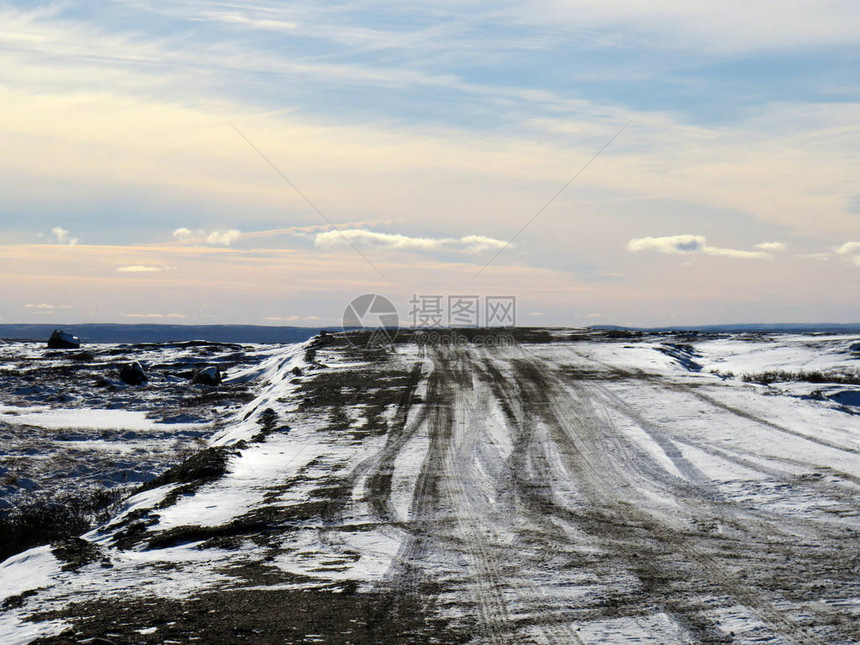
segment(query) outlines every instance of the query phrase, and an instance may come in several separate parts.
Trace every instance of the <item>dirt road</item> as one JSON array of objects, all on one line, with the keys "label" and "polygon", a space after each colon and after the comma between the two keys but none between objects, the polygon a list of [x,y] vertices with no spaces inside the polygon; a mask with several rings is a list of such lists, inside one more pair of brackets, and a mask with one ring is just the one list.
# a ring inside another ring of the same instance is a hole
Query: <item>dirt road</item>
[{"label": "dirt road", "polygon": [[[173,497],[134,517],[144,524],[121,548],[153,558],[125,575],[150,575],[166,559],[179,571],[189,562],[169,549],[219,550],[221,582],[170,601],[116,601],[98,593],[35,616],[72,622],[74,629],[40,642],[72,642],[83,637],[134,634],[140,642],[195,636],[210,642],[717,643],[860,643],[860,455],[860,416],[710,376],[646,369],[593,350],[587,342],[499,346],[403,347],[368,361],[343,346],[320,349],[301,379],[283,365],[271,381],[271,396],[244,415],[251,420],[265,404],[294,427],[290,434],[265,433],[241,445],[237,463],[269,464],[270,474],[253,480],[236,464],[223,480],[194,489],[198,500]],[[232,478],[244,487],[243,508],[219,523],[203,518],[195,526],[169,524],[171,508],[201,508],[208,489],[216,500],[230,490]],[[117,530],[130,531],[127,519],[94,540],[116,545]],[[293,457],[260,461],[291,449]]]}]

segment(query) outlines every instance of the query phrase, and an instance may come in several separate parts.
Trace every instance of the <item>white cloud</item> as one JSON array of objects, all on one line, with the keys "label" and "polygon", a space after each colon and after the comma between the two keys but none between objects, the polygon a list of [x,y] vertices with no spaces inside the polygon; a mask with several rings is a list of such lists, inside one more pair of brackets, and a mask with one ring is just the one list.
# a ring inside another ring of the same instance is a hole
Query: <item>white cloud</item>
[{"label": "white cloud", "polygon": [[712,247],[705,246],[702,250],[706,255],[720,256],[747,259],[769,259],[773,257],[769,254],[762,251],[749,251]]},{"label": "white cloud", "polygon": [[706,243],[706,238],[702,236],[692,235],[680,235],[676,236],[638,238],[630,240],[627,246],[628,250],[632,252],[637,252],[645,250],[655,250],[662,253],[673,254],[678,254],[702,251]]},{"label": "white cloud", "polygon": [[241,232],[235,229],[231,229],[224,231],[216,231],[209,234],[206,239],[207,244],[228,246],[241,237]]},{"label": "white cloud", "polygon": [[754,245],[756,249],[757,248],[763,251],[771,251],[778,252],[787,250],[788,247],[787,244],[780,242],[765,242]]},{"label": "white cloud", "polygon": [[860,266],[860,242],[855,242],[847,242],[841,245],[836,251],[839,255],[854,255],[850,259],[855,265]]},{"label": "white cloud", "polygon": [[56,243],[60,244],[69,245],[76,245],[79,239],[70,237],[69,231],[57,226],[52,229],[51,232],[55,239]]},{"label": "white cloud", "polygon": [[157,267],[144,265],[132,265],[119,267],[117,269],[118,272],[129,273],[135,273],[158,272],[165,270],[161,267]]},{"label": "white cloud", "polygon": [[442,251],[452,251],[477,252],[502,249],[507,242],[485,236],[473,235],[456,238],[440,238],[414,237],[398,234],[382,233],[360,229],[347,229],[340,231],[334,230],[318,234],[315,239],[315,246],[322,248],[327,248],[346,245],[344,238],[357,245],[395,250]]},{"label": "white cloud", "polygon": [[708,246],[705,236],[688,234],[673,236],[636,238],[631,240],[626,247],[630,252],[655,251],[666,254],[679,254],[702,253],[707,255],[749,259],[766,259],[772,257],[763,251],[748,251]]},{"label": "white cloud", "polygon": [[[293,236],[309,238],[314,234],[331,230],[331,225],[327,224],[315,224],[317,225],[296,226],[248,232],[242,232],[242,238],[246,239],[267,238],[281,236]],[[402,223],[403,219],[397,219],[390,218],[386,219],[368,220],[350,222],[337,223],[337,227],[342,230],[346,229],[365,228],[380,226],[389,226]]]},{"label": "white cloud", "polygon": [[155,313],[122,313],[120,314],[123,318],[144,319],[184,319],[188,317],[184,314],[174,313],[165,314]]},{"label": "white cloud", "polygon": [[184,227],[176,229],[173,233],[173,238],[180,242],[190,244],[202,244],[220,246],[229,246],[241,237],[242,233],[238,230],[234,229],[209,231],[199,230],[192,230]]}]

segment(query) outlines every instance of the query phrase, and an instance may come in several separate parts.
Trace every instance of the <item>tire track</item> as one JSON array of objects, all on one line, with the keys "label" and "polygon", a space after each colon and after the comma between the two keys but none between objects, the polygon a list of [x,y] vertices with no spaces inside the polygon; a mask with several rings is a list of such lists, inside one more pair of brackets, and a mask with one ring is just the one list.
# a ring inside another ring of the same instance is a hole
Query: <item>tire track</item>
[{"label": "tire track", "polygon": [[[540,373],[540,365],[535,363],[531,369],[522,364],[518,368],[523,381],[531,381],[537,390],[549,394],[546,405],[535,405],[536,414],[550,427],[553,440],[566,458],[571,477],[578,481],[594,508],[607,511],[632,530],[629,540],[616,541],[614,546],[622,557],[632,548],[647,551],[646,563],[637,562],[632,566],[642,578],[650,579],[651,591],[664,596],[664,602],[689,623],[693,612],[672,599],[689,575],[691,566],[698,571],[697,578],[711,582],[752,611],[778,636],[799,643],[820,642],[816,635],[810,633],[764,598],[760,592],[744,585],[726,570],[697,543],[705,541],[666,522],[666,517],[660,518],[632,498],[626,499],[618,494],[622,491],[635,491],[643,485],[647,487],[659,482],[630,476],[644,471],[626,469],[629,459],[621,459],[625,468],[619,468],[618,455],[604,451],[608,429],[583,411],[587,408],[581,399],[576,401],[576,408],[565,396],[565,387]],[[679,487],[673,496],[680,499],[690,492]],[[667,557],[675,565],[656,564]],[[610,442],[616,449],[623,446]],[[706,503],[710,501],[703,498],[699,501]],[[701,633],[703,625],[696,630]]]},{"label": "tire track", "polygon": [[[720,615],[741,608],[741,624],[763,642],[821,643],[833,639],[848,643],[858,632],[849,622],[836,620],[836,608],[811,602],[810,590],[818,575],[840,586],[829,598],[851,590],[850,565],[833,579],[848,532],[824,530],[813,522],[787,523],[778,513],[733,502],[680,449],[690,441],[720,458],[720,450],[703,439],[667,432],[599,382],[574,380],[526,348],[495,350],[434,349],[428,352],[427,394],[421,410],[389,438],[368,471],[367,488],[377,498],[372,504],[381,520],[392,517],[390,480],[394,462],[417,433],[427,431],[429,446],[417,476],[406,536],[386,582],[393,588],[432,594],[432,604],[457,607],[467,626],[471,618],[479,643],[581,643],[575,625],[626,618],[635,622],[665,611],[697,642],[725,642],[729,637]],[[666,456],[677,472],[613,424],[615,413],[630,419]],[[753,463],[742,454],[732,454],[733,462],[766,474],[786,477],[778,468]],[[495,444],[488,423],[501,423],[511,444]],[[565,602],[564,585],[584,585],[576,603]],[[625,372],[625,378],[663,386],[656,377]],[[797,590],[791,582],[797,567],[803,572]],[[457,571],[457,560],[467,563],[465,571]]]},{"label": "tire track", "polygon": [[[481,535],[461,506],[466,497],[461,478],[462,474],[455,457],[455,405],[459,394],[471,384],[471,375],[468,371],[467,355],[463,352],[448,352],[444,350],[435,352],[433,369],[429,377],[426,402],[430,445],[418,477],[410,515],[415,528],[400,551],[389,577],[395,587],[404,584],[412,589],[435,585],[424,564],[436,549],[456,549],[467,554],[473,576],[462,583],[472,594],[477,612],[479,630],[486,642],[501,645],[511,643],[511,620],[502,591],[504,587],[499,569]],[[455,532],[452,542],[451,529]]]},{"label": "tire track", "polygon": [[[590,388],[597,397],[602,397],[609,407],[632,420],[640,427],[649,426],[664,434],[669,434],[669,440],[675,443],[690,446],[712,456],[794,486],[800,484],[807,488],[813,489],[841,503],[855,505],[860,512],[856,490],[846,490],[845,486],[831,484],[818,477],[802,477],[778,468],[766,465],[761,458],[749,453],[742,453],[735,449],[716,446],[701,439],[688,435],[683,436],[660,429],[653,423],[646,419],[610,389],[600,384],[591,384]],[[806,461],[771,455],[766,458],[772,462],[789,464],[795,467],[804,467],[821,471],[821,467],[815,467]],[[828,467],[828,472],[854,484],[860,484],[860,479]],[[766,511],[757,511],[758,514],[772,521],[776,520],[777,516]]]}]

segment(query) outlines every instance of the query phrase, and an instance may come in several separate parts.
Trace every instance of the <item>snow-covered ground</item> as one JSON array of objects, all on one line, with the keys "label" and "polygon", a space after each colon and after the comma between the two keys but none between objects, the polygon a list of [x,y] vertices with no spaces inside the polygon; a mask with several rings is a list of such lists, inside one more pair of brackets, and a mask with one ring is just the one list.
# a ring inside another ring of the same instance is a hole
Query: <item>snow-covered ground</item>
[{"label": "snow-covered ground", "polygon": [[[66,500],[102,490],[124,490],[145,481],[203,447],[228,415],[254,395],[238,378],[273,352],[280,354],[284,348],[196,342],[156,345],[89,345],[80,350],[50,351],[42,343],[11,342],[0,345],[0,440],[3,449],[0,464],[0,515],[28,505],[49,503],[58,494]],[[227,382],[216,388],[194,385],[189,378],[194,369],[212,364],[227,372]],[[127,386],[119,377],[121,366],[135,361],[142,365],[150,380],[139,386]]]},{"label": "snow-covered ground", "polygon": [[255,350],[254,359],[231,371],[229,383],[253,389],[253,398],[198,422],[130,410],[90,412],[82,398],[62,407],[13,397],[0,402],[0,414],[50,430],[58,417],[94,452],[106,425],[158,436],[165,424],[208,430],[207,450],[124,500],[107,522],[81,537],[19,553],[0,565],[0,643],[79,642],[96,636],[119,642],[230,642],[695,643],[851,643],[860,641],[860,337],[656,335],[626,338],[556,334],[554,342],[421,347],[405,342],[386,350],[355,348],[341,337],[314,339],[305,344]]}]

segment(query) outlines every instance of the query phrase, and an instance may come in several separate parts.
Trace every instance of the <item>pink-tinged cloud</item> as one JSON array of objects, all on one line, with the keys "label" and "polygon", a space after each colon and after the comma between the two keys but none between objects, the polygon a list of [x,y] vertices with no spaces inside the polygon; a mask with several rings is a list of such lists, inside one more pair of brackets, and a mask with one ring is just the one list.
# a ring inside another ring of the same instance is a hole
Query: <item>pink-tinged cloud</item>
[{"label": "pink-tinged cloud", "polygon": [[149,273],[160,272],[166,269],[162,267],[151,266],[143,265],[131,265],[129,266],[123,266],[117,268],[117,272],[124,273]]}]

